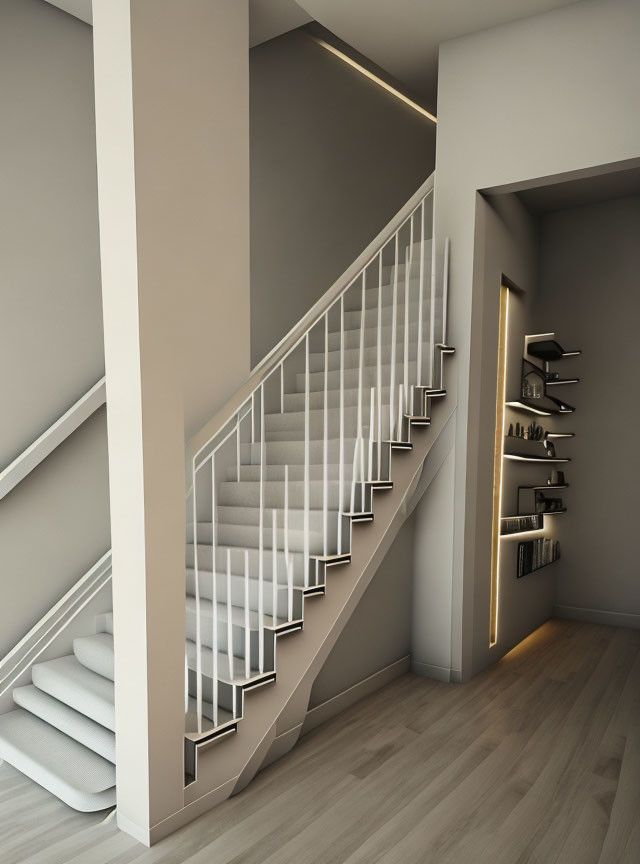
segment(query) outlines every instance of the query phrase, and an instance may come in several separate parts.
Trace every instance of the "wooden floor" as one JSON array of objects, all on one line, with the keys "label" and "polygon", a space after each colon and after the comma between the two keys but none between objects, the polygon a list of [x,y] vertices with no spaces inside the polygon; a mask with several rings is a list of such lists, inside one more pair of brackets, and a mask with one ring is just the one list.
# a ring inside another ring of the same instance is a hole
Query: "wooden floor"
[{"label": "wooden floor", "polygon": [[4,864],[120,864],[127,862],[210,864],[339,864],[415,864],[640,864],[640,632],[558,620],[549,622],[493,668],[466,685],[447,685],[408,675],[306,736],[291,754],[261,774],[247,790],[148,851],[99,817],[76,814],[5,765],[0,767],[0,861]]}]

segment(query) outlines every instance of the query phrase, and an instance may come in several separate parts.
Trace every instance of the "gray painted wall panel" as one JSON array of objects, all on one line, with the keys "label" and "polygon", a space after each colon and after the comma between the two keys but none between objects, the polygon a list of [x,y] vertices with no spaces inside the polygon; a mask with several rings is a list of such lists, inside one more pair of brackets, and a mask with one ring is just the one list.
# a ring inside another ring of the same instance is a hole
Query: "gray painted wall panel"
[{"label": "gray painted wall panel", "polygon": [[[0,468],[8,464],[104,374],[99,258],[91,27],[41,0],[2,0],[0,7],[0,112],[3,120],[0,141],[0,439]],[[109,547],[109,502],[105,410],[101,409],[0,503],[0,657],[4,654]]]},{"label": "gray painted wall panel", "polygon": [[343,63],[298,30],[252,49],[250,57],[251,97],[251,348],[253,366],[276,344],[355,259],[433,170],[435,151],[435,125]]},{"label": "gray painted wall panel", "polygon": [[631,197],[544,215],[541,220],[539,327],[554,329],[565,348],[582,348],[583,356],[553,365],[564,376],[580,376],[580,384],[562,387],[562,396],[578,410],[564,420],[563,427],[577,436],[560,444],[573,461],[565,467],[570,487],[564,494],[569,512],[558,518],[556,533],[561,542],[563,558],[556,566],[558,605],[619,613],[640,614],[640,568],[637,539],[640,510],[637,484],[640,480],[638,328],[640,309],[640,197]]}]

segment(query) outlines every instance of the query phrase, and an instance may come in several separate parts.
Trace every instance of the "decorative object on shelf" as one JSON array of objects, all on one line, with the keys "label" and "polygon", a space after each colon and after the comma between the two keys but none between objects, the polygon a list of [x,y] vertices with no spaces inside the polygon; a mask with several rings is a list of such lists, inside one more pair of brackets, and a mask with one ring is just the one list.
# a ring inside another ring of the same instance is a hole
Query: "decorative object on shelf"
[{"label": "decorative object on shelf", "polygon": [[564,471],[556,469],[552,469],[550,477],[546,483],[550,486],[564,486],[565,482]]},{"label": "decorative object on shelf", "polygon": [[509,426],[508,433],[508,437],[514,437],[514,427],[512,422]]},{"label": "decorative object on shelf", "polygon": [[552,458],[556,458],[556,453],[555,446],[552,441],[545,439],[544,444],[546,453]]},{"label": "decorative object on shelf", "polygon": [[573,407],[559,399],[548,394],[547,386],[570,383],[577,383],[578,379],[561,379],[546,369],[542,369],[523,357],[522,364],[521,399],[537,402],[547,401],[544,406],[549,413],[570,413],[574,411]]},{"label": "decorative object on shelf", "polygon": [[[523,398],[534,399],[541,399],[546,395],[545,386],[545,378],[544,373],[532,364],[523,359],[523,369],[521,394]],[[529,367],[525,370],[525,364]]]},{"label": "decorative object on shelf", "polygon": [[564,509],[562,498],[553,498],[545,496],[543,493],[538,491],[536,494],[536,499],[535,504],[536,512],[545,513],[564,512],[565,508]]},{"label": "decorative object on shelf", "polygon": [[541,538],[533,540],[518,543],[518,562],[517,577],[521,578],[526,575],[547,566],[561,558],[559,541],[555,541],[547,538]]}]

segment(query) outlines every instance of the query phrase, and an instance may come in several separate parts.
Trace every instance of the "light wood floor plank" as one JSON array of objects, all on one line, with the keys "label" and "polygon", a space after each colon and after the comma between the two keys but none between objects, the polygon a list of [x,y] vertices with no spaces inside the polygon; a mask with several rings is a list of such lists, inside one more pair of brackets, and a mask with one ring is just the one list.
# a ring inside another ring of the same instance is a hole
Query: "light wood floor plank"
[{"label": "light wood floor plank", "polygon": [[0,861],[4,864],[295,864],[580,864],[640,864],[640,632],[577,622],[549,621],[493,667],[465,685],[450,685],[407,675],[307,735],[289,755],[261,773],[245,791],[149,850],[118,831],[113,820],[103,825],[104,814],[76,814],[8,766],[0,764]]}]

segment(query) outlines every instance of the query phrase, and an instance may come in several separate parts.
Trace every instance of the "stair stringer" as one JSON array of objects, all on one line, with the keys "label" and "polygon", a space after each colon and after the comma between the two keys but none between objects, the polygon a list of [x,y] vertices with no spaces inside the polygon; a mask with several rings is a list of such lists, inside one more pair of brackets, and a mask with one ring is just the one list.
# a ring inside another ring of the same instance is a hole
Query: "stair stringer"
[{"label": "stair stringer", "polygon": [[[352,526],[351,564],[328,569],[326,594],[306,600],[304,630],[278,638],[276,686],[265,686],[246,692],[247,708],[235,734],[198,755],[197,777],[185,790],[184,805],[196,815],[244,788],[268,758],[275,741],[284,733],[290,733],[283,755],[296,741],[306,712],[313,682],[408,515],[409,502],[420,479],[423,463],[450,416],[439,399],[433,401],[432,426],[414,429],[412,433],[413,450],[394,451],[392,459],[393,490],[377,492],[374,498],[375,521]],[[450,370],[455,380],[455,367]]]},{"label": "stair stringer", "polygon": [[[390,548],[402,526],[412,514],[450,449],[456,405],[446,412],[444,404],[438,413],[442,415],[442,422],[433,423],[430,436],[419,433],[419,437],[426,440],[427,446],[417,470],[383,538],[366,566],[361,578],[365,580],[364,587],[359,591],[355,604],[350,605],[347,618],[339,618],[330,632],[309,669],[276,720],[270,735],[271,744],[260,762],[261,747],[256,752],[255,757],[250,760],[236,783],[233,794],[237,794],[248,784],[259,771],[276,761],[292,749],[299,739],[308,710],[311,691],[315,680],[353,611]],[[420,441],[413,438],[414,452]],[[376,503],[376,519],[380,508]],[[430,465],[432,455],[434,464]]]}]

